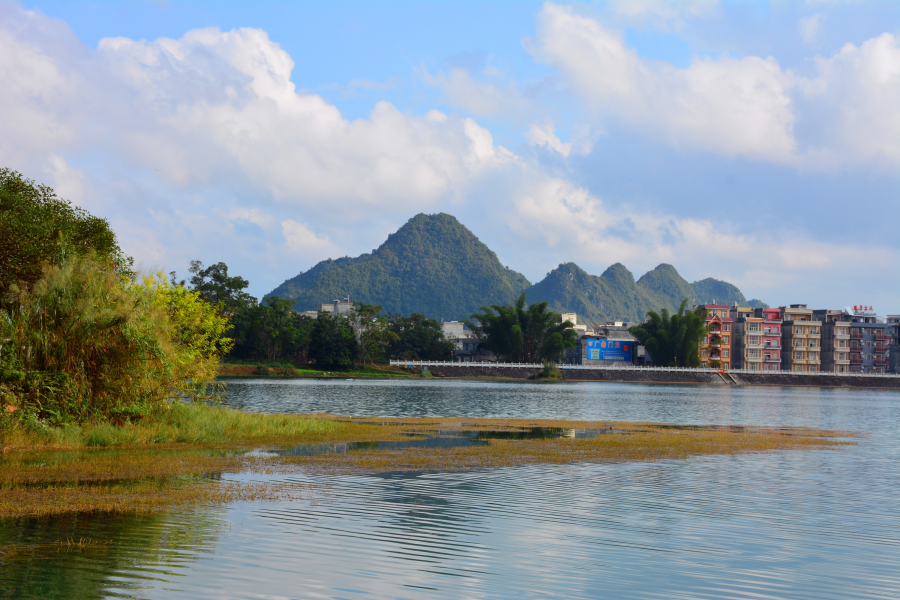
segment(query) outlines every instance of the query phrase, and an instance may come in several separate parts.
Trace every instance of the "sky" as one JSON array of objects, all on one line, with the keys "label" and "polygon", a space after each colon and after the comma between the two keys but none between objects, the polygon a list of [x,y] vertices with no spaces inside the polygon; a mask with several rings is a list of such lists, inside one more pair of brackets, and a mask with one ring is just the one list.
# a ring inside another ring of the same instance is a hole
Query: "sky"
[{"label": "sky", "polygon": [[123,247],[143,269],[186,272],[190,260],[226,263],[259,297],[322,260],[370,252],[416,213],[452,213],[496,253],[502,262],[536,283],[560,263],[574,262],[596,276],[618,261],[638,276],[662,263],[671,263],[689,282],[712,276],[736,284],[747,296],[775,305],[802,302],[819,309],[868,304],[881,314],[900,314],[900,2],[668,2],[661,0],[586,3],[482,2],[0,2],[0,164],[55,189],[59,195],[110,221]]}]

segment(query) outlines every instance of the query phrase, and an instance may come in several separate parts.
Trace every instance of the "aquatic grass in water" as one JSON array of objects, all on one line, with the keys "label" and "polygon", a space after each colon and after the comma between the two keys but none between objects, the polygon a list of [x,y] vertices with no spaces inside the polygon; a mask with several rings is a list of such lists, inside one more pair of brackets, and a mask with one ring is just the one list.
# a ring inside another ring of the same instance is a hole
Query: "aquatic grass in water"
[{"label": "aquatic grass in water", "polygon": [[[533,464],[647,461],[688,458],[692,456],[840,447],[852,442],[842,438],[851,433],[797,428],[789,429],[680,427],[664,424],[552,420],[404,418],[399,419],[317,416],[259,415],[200,405],[176,405],[166,417],[157,421],[116,427],[105,425],[26,434],[6,441],[6,450],[0,457],[0,518],[98,511],[141,512],[186,505],[244,500],[273,500],[301,497],[310,491],[291,483],[220,481],[222,473],[364,473],[409,471],[464,471]],[[253,448],[276,449],[301,442],[318,445],[324,442],[345,443],[341,452],[246,452]],[[38,435],[44,446],[58,450],[25,451]],[[119,446],[111,449],[84,449],[92,445]],[[430,443],[437,437],[450,443]],[[476,443],[453,443],[465,439]]]}]

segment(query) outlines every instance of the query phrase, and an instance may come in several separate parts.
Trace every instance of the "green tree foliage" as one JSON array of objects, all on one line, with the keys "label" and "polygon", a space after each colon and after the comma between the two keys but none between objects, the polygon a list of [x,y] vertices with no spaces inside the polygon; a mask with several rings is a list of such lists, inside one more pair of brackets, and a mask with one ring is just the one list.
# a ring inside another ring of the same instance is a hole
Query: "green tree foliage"
[{"label": "green tree foliage", "polygon": [[526,294],[522,293],[513,305],[496,305],[482,307],[482,312],[473,314],[471,318],[478,323],[467,321],[468,325],[480,336],[484,338],[483,345],[500,357],[513,362],[535,362],[554,361],[561,358],[566,348],[574,348],[577,335],[570,321],[560,323],[560,314],[549,310],[547,301],[526,305]]},{"label": "green tree foliage", "polygon": [[662,366],[693,367],[700,367],[699,344],[706,335],[705,311],[685,312],[688,300],[684,299],[675,315],[670,313],[665,307],[658,312],[648,311],[646,321],[629,329],[630,333],[648,350],[655,364]]},{"label": "green tree foliage", "polygon": [[107,221],[91,214],[58,197],[51,188],[26,179],[18,172],[0,167],[0,297],[0,301],[5,303],[12,286],[28,290],[43,276],[45,266],[59,264],[67,256],[85,255],[94,252],[122,275],[130,274],[132,260],[123,254]]},{"label": "green tree foliage", "polygon": [[[249,282],[239,276],[228,276],[228,266],[223,262],[219,262],[204,269],[202,261],[191,261],[189,271],[192,275],[190,282],[192,290],[200,293],[205,300],[212,303],[220,303],[224,311],[232,314],[249,305],[256,305],[256,299],[242,291],[249,286]],[[174,283],[176,273],[172,271],[171,276]]]},{"label": "green tree foliage", "polygon": [[343,316],[320,313],[313,326],[309,350],[310,357],[316,362],[317,366],[326,366],[338,369],[344,369],[353,365],[358,355],[358,344],[356,334],[351,320]]},{"label": "green tree foliage", "polygon": [[387,352],[391,358],[399,360],[449,360],[455,348],[454,343],[445,339],[439,321],[428,318],[422,314],[415,313],[407,317],[392,314],[389,329],[395,335],[388,345]]},{"label": "green tree foliage", "polygon": [[213,306],[201,300],[199,294],[171,285],[162,275],[139,282],[122,278],[113,262],[90,254],[68,257],[58,265],[44,266],[43,275],[29,289],[17,292],[10,308],[0,310],[0,392],[5,408],[0,426],[14,423],[49,424],[81,423],[93,420],[111,420],[121,422],[164,408],[166,400],[204,394],[207,385],[216,375],[218,358],[230,348],[230,340],[223,337],[229,323]]},{"label": "green tree foliage", "polygon": [[352,318],[358,331],[359,351],[359,358],[363,364],[367,363],[374,364],[378,358],[382,357],[390,343],[400,340],[399,336],[390,329],[390,322],[388,318],[378,314],[383,310],[381,306],[363,304],[355,301]]},{"label": "green tree foliage", "polygon": [[274,297],[265,297],[265,304],[241,303],[235,304],[235,312],[232,320],[234,327],[232,334],[235,340],[235,345],[229,356],[241,360],[270,360],[285,359],[306,363],[315,320],[292,312],[292,301]]},{"label": "green tree foliage", "polygon": [[295,300],[296,310],[312,310],[319,304],[348,296],[365,303],[383,306],[386,311],[406,315],[417,313],[440,319],[462,319],[486,303],[510,303],[530,285],[524,276],[503,266],[493,252],[454,217],[446,214],[427,215],[419,214],[412,218],[373,252],[356,257],[347,257],[320,262],[311,269],[285,282],[269,294]]}]

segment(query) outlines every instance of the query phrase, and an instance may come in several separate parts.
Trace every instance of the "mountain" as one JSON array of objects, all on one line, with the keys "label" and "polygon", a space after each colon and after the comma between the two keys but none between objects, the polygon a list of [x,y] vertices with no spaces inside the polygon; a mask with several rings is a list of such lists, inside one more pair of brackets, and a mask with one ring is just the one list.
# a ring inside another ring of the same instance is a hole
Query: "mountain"
[{"label": "mountain", "polygon": [[308,271],[286,281],[266,295],[292,299],[296,310],[313,310],[320,304],[350,295],[351,300],[383,306],[385,311],[405,314],[422,313],[433,318],[453,320],[467,318],[484,304],[505,304],[513,301],[531,284],[524,276],[503,266],[494,253],[454,217],[446,214],[419,214],[412,218],[373,252],[353,258],[347,257],[320,262]]},{"label": "mountain", "polygon": [[551,309],[560,312],[577,312],[579,323],[591,325],[615,320],[637,322],[644,319],[648,310],[659,311],[662,307],[675,312],[686,297],[689,307],[698,303],[711,303],[713,299],[722,304],[737,302],[742,305],[747,304],[743,295],[734,285],[710,278],[691,284],[681,277],[672,265],[662,264],[645,274],[637,282],[629,270],[619,263],[611,266],[601,276],[590,275],[572,262],[560,265],[539,282],[527,290],[528,302],[547,301]]}]

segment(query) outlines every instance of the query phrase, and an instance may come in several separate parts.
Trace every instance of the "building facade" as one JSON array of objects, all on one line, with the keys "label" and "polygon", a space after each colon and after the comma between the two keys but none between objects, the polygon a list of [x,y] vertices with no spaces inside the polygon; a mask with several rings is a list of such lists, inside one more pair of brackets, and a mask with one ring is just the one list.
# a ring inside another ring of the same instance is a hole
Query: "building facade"
[{"label": "building facade", "polygon": [[741,369],[755,371],[764,371],[765,363],[763,359],[764,347],[763,328],[765,320],[761,318],[740,316],[733,321],[733,350],[732,365],[734,369]]},{"label": "building facade", "polygon": [[888,315],[885,322],[889,325],[888,332],[891,338],[887,345],[886,359],[888,368],[887,372],[894,374],[900,373],[900,315]]},{"label": "building facade", "polygon": [[732,332],[733,320],[730,315],[730,307],[726,305],[709,304],[696,306],[694,310],[706,310],[706,320],[707,334],[701,341],[699,348],[701,368],[732,369]]},{"label": "building facade", "polygon": [[782,335],[782,330],[783,322],[781,318],[781,311],[777,308],[758,308],[754,310],[754,317],[763,319],[763,370],[776,371],[781,369]]},{"label": "building facade", "polygon": [[844,311],[834,310],[815,310],[812,317],[816,320],[822,322],[821,355],[821,372],[849,373],[851,368],[850,345],[851,347],[850,324],[844,317]]},{"label": "building facade", "polygon": [[779,309],[782,320],[782,338],[783,348],[781,353],[782,363],[782,370],[805,372],[816,372],[820,370],[821,362],[821,322],[813,320],[813,311],[804,304],[793,304]]},{"label": "building facade", "polygon": [[481,346],[480,341],[476,335],[464,322],[458,321],[445,321],[441,323],[442,332],[446,340],[453,342],[456,348],[453,353],[453,360],[457,362],[492,362],[496,361],[496,356],[491,352],[485,349]]},{"label": "building facade", "polygon": [[887,358],[889,345],[892,339],[890,333],[893,329],[893,325],[885,322],[881,319],[868,307],[861,307],[852,309],[848,308],[844,311],[850,325],[850,347],[851,373],[883,374],[887,372],[888,366]]}]

